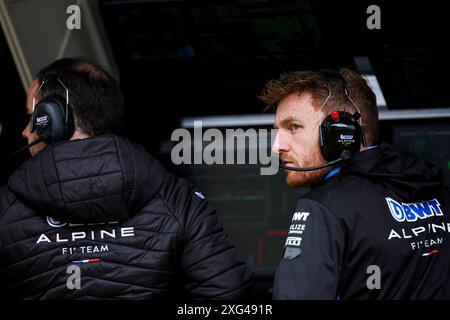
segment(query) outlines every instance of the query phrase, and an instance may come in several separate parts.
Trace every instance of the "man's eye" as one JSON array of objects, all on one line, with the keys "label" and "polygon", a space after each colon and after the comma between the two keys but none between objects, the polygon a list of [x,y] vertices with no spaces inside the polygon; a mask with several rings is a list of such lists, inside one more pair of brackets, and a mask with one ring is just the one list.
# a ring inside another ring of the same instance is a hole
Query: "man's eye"
[{"label": "man's eye", "polygon": [[295,130],[301,128],[301,126],[297,124],[293,123],[290,125],[290,129],[293,130]]}]

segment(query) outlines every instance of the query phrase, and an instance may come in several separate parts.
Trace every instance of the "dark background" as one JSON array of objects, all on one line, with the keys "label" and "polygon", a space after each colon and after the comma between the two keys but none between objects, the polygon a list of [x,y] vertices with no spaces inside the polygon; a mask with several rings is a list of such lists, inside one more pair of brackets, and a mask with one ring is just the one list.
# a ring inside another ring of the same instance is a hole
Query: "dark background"
[{"label": "dark background", "polygon": [[[308,190],[290,190],[284,185],[282,176],[258,177],[258,166],[194,166],[175,167],[171,162],[166,147],[172,131],[180,126],[182,117],[221,115],[260,114],[264,107],[257,97],[267,80],[292,70],[348,67],[357,70],[353,57],[360,56],[368,57],[387,102],[387,110],[449,108],[450,69],[448,39],[449,32],[450,2],[437,0],[423,2],[401,1],[329,0],[281,1],[122,1],[104,0],[99,2],[101,15],[119,72],[126,103],[126,135],[141,144],[163,162],[169,170],[189,178],[198,185],[215,205],[224,224],[231,232],[245,259],[257,273],[257,297],[269,297],[273,271],[280,254],[290,214],[297,197]],[[390,143],[440,165],[450,182],[450,118],[382,121],[380,125],[381,141]],[[0,142],[4,162],[0,176],[1,185],[6,183],[8,175],[29,156],[26,152],[11,160],[8,155],[25,143],[20,134],[27,121],[25,114],[25,94],[3,34],[0,32],[0,63],[3,105],[0,120],[3,125]],[[381,30],[368,30],[366,8],[373,3],[381,7]]]},{"label": "dark background", "polygon": [[[267,80],[289,70],[349,67],[354,68],[353,56],[368,56],[391,109],[408,108],[448,107],[447,89],[449,84],[449,54],[447,46],[448,28],[445,22],[450,16],[450,4],[445,1],[414,2],[408,1],[188,1],[153,3],[142,3],[122,1],[103,1],[101,11],[122,79],[129,106],[130,123],[155,129],[154,143],[169,136],[167,128],[177,127],[179,118],[185,116],[260,113],[264,106],[256,97]],[[382,30],[369,30],[366,26],[366,7],[377,3],[381,9]],[[150,117],[141,117],[144,113]]]}]

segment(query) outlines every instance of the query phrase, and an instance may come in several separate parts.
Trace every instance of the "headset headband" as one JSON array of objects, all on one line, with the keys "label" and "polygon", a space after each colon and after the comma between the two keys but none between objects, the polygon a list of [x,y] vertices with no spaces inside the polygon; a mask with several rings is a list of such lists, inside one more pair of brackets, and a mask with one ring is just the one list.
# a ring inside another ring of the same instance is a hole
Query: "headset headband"
[{"label": "headset headband", "polygon": [[[68,123],[69,107],[69,90],[59,78],[60,77],[56,77],[57,81],[59,82],[66,92],[66,96],[65,111],[65,123]],[[46,76],[42,81],[38,89],[34,95],[32,101],[32,111],[33,113],[36,105],[36,98],[39,93],[44,85],[45,84],[54,76]]]},{"label": "headset headband", "polygon": [[[346,96],[351,103],[356,109],[359,115],[359,119],[358,120],[361,127],[362,127],[362,115],[359,108],[349,95],[347,88],[346,82],[343,76],[339,72],[332,70],[326,69],[317,71],[327,83],[328,95],[324,102],[319,110],[319,123],[321,123],[320,118],[320,113],[324,107],[328,102],[332,96],[331,84],[335,84],[339,85],[343,89]],[[344,105],[344,113],[345,111],[345,103]]]}]

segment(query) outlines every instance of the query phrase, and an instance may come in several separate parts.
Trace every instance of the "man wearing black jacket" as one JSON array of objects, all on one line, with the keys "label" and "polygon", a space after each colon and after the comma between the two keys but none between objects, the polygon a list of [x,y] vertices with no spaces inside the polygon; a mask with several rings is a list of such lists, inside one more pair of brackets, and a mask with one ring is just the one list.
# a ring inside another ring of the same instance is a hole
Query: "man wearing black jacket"
[{"label": "man wearing black jacket", "polygon": [[157,298],[230,299],[245,298],[253,278],[219,222],[215,211],[202,194],[186,181],[164,171],[163,167],[139,145],[114,134],[118,130],[123,111],[123,104],[120,91],[113,78],[99,67],[81,59],[61,59],[42,70],[29,89],[27,108],[31,119],[23,134],[29,143],[40,141],[30,148],[33,158],[27,161],[11,175],[7,186],[0,189],[0,294],[8,298],[35,299],[153,299]]},{"label": "man wearing black jacket", "polygon": [[[443,174],[439,168],[414,157],[400,152],[388,144],[378,144],[378,115],[375,96],[363,78],[348,69],[341,69],[339,73],[325,72],[292,72],[268,83],[261,97],[270,106],[277,106],[275,126],[278,130],[273,149],[279,156],[286,173],[286,183],[292,187],[311,187],[311,191],[297,202],[291,221],[282,259],[276,271],[274,289],[274,299],[449,299],[450,250],[449,192],[443,188]],[[296,169],[305,167],[316,170],[301,171]],[[333,161],[332,165],[322,166]]]}]

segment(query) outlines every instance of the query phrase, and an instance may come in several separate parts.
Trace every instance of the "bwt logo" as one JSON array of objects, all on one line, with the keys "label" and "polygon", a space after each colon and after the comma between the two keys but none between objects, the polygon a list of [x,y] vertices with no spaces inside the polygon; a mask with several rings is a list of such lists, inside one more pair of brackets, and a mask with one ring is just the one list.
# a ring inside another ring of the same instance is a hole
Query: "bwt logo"
[{"label": "bwt logo", "polygon": [[308,212],[295,212],[293,215],[292,221],[306,221],[310,213]]},{"label": "bwt logo", "polygon": [[346,140],[351,140],[353,139],[353,135],[342,135],[341,133],[340,137],[341,139]]},{"label": "bwt logo", "polygon": [[442,216],[443,213],[440,207],[440,204],[437,199],[433,199],[428,201],[415,203],[400,203],[386,196],[386,201],[388,205],[390,211],[392,215],[397,221],[401,222],[405,221],[412,222],[417,221],[417,219],[425,219],[432,216]]}]

